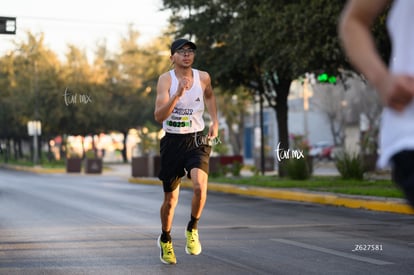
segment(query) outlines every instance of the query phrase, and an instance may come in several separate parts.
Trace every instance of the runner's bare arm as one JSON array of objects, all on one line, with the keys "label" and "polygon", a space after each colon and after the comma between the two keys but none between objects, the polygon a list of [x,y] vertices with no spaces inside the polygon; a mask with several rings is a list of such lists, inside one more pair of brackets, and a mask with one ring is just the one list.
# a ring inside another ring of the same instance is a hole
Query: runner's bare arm
[{"label": "runner's bare arm", "polygon": [[206,72],[200,72],[200,77],[202,82],[205,86],[204,93],[205,103],[212,122],[212,124],[209,129],[209,134],[208,134],[210,138],[216,138],[218,135],[218,125],[219,125],[218,121],[217,108],[215,95],[211,84],[211,79],[208,73]]},{"label": "runner's bare arm", "polygon": [[371,27],[374,21],[390,2],[389,0],[378,0],[374,1],[368,0],[349,0],[341,16],[339,26],[339,33],[344,48],[353,65],[360,71],[377,90],[384,104],[398,111],[403,111],[408,104],[414,99],[414,77],[409,75],[399,74],[392,74],[388,69],[385,63],[381,58],[377,50],[371,31]]},{"label": "runner's bare arm", "polygon": [[170,97],[169,92],[169,88],[171,84],[171,78],[168,73],[164,73],[159,77],[157,85],[157,94],[156,98],[155,105],[154,117],[157,122],[162,123],[172,112],[179,98],[178,93],[177,93]]},{"label": "runner's bare arm", "polygon": [[371,31],[371,27],[375,19],[385,7],[389,0],[379,0],[375,1],[367,0],[350,0],[347,3],[341,15],[338,27],[339,34],[343,46],[348,56],[355,67],[366,76],[368,80],[375,84],[379,82],[388,74],[386,66],[383,60],[381,59],[376,47]]}]

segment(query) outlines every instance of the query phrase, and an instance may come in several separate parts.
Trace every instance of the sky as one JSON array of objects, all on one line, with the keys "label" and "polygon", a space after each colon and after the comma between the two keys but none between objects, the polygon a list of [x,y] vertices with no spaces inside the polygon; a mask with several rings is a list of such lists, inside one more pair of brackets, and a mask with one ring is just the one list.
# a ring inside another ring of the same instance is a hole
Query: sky
[{"label": "sky", "polygon": [[0,34],[0,56],[15,48],[13,41],[25,41],[27,30],[34,34],[43,32],[45,36],[45,44],[63,59],[69,43],[86,50],[88,56],[93,54],[97,42],[105,41],[111,51],[117,51],[120,38],[126,35],[129,24],[133,24],[134,28],[139,31],[141,35],[138,42],[144,44],[161,35],[168,25],[168,19],[171,11],[160,11],[162,0],[117,0],[113,1],[103,0],[74,0],[70,1],[52,0],[0,0],[0,16],[16,17],[17,25],[16,35],[8,35]]}]

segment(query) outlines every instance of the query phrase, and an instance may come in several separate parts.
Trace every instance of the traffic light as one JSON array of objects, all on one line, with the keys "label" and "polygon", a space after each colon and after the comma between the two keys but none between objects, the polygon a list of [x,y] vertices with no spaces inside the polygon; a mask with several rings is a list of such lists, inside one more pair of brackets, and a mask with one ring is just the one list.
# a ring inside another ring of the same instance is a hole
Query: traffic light
[{"label": "traffic light", "polygon": [[0,17],[0,34],[16,34],[16,17]]},{"label": "traffic light", "polygon": [[335,76],[331,76],[326,73],[321,73],[323,74],[319,74],[317,78],[318,82],[323,83],[336,84],[336,78]]}]

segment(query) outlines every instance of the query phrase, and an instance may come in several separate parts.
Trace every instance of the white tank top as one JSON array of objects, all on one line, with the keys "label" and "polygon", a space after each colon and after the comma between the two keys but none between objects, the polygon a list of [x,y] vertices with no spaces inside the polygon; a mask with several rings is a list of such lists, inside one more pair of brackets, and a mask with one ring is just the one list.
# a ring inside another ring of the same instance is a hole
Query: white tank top
[{"label": "white tank top", "polygon": [[[184,134],[203,131],[205,126],[203,118],[204,108],[204,96],[198,69],[192,69],[193,75],[193,84],[191,88],[184,92],[183,96],[180,97],[176,104],[172,113],[167,119],[163,121],[163,128],[166,133]],[[176,93],[178,86],[178,80],[175,74],[174,70],[170,70],[171,82],[171,86],[169,92],[170,96],[172,96]]]},{"label": "white tank top", "polygon": [[[414,1],[410,0],[394,0],[388,19],[387,23],[392,45],[392,51],[390,63],[390,70],[395,73],[402,74],[406,74],[414,76],[414,15]],[[380,157],[378,163],[379,167],[383,168],[387,166],[391,157],[396,153],[402,150],[414,150],[414,99],[401,114],[387,107],[383,109],[380,132]]]}]

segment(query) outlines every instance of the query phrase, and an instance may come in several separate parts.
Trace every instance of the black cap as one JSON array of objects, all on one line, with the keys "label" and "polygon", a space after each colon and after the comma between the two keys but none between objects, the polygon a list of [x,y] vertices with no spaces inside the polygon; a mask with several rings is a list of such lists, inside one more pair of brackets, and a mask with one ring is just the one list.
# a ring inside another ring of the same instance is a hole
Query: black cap
[{"label": "black cap", "polygon": [[196,46],[194,43],[186,39],[181,38],[174,41],[171,46],[171,55],[172,55],[179,49],[186,45],[189,45],[192,49],[196,50],[197,47]]}]

